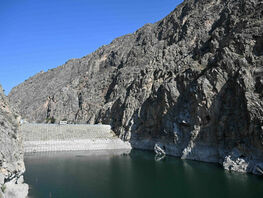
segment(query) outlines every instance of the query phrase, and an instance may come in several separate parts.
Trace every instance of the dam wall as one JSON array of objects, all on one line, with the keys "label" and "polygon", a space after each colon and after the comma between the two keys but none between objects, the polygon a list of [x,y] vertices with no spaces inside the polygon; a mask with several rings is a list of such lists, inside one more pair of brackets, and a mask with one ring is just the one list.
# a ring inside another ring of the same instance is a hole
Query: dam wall
[{"label": "dam wall", "polygon": [[98,124],[99,125],[73,124],[60,125],[58,124],[28,124],[22,124],[20,130],[22,131],[24,142],[24,150],[26,153],[35,152],[67,151],[74,151],[97,150],[104,150],[131,149],[130,143],[123,141],[116,136],[111,130],[111,126]]}]

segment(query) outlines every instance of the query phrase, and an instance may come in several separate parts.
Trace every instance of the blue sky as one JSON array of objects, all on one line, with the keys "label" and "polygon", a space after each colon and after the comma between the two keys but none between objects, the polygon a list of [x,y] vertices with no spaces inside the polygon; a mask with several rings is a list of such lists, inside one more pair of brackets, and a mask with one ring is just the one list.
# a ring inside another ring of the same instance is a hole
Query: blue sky
[{"label": "blue sky", "polygon": [[102,45],[108,44],[115,38],[135,31],[147,23],[153,23],[160,20],[171,12],[183,0],[135,0],[131,1],[119,0],[38,0],[0,0],[0,22],[1,26],[0,33],[0,82],[5,90],[6,95],[15,86],[42,70],[45,71],[63,64],[69,59],[74,58],[79,58],[92,52]]}]

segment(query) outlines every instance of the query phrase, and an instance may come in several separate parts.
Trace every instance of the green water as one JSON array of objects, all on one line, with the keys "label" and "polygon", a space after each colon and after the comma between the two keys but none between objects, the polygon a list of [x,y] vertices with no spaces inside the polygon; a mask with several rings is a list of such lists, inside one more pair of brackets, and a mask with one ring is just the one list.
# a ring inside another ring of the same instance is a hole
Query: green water
[{"label": "green water", "polygon": [[64,153],[34,154],[25,156],[25,161],[27,170],[24,176],[26,181],[30,186],[30,197],[39,198],[137,198],[171,198],[236,198],[263,198],[263,178],[257,176],[242,174],[230,173],[225,171],[217,165],[177,159],[178,158],[168,157],[156,163],[153,152],[132,151],[130,155],[120,155],[112,153],[89,153],[85,152],[79,153]]}]

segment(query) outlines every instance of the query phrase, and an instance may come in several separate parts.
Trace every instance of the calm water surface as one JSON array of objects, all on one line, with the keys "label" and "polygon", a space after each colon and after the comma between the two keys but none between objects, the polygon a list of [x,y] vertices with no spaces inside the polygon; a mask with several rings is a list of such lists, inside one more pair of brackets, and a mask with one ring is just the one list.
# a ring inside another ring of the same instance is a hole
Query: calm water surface
[{"label": "calm water surface", "polygon": [[178,159],[172,157],[168,157],[156,163],[153,152],[132,151],[130,155],[120,155],[116,153],[94,152],[96,153],[85,152],[36,154],[26,155],[25,160],[27,170],[24,176],[26,181],[30,186],[30,197],[37,198],[138,198],[171,198],[236,198],[259,198],[263,197],[263,178],[257,176],[231,173],[225,171],[216,165]]}]

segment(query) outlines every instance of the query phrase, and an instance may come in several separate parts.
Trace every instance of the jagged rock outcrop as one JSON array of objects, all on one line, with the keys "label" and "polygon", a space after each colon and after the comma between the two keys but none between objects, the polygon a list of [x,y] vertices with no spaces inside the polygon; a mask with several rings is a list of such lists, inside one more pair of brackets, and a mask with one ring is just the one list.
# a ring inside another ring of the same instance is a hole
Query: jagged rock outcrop
[{"label": "jagged rock outcrop", "polygon": [[12,109],[9,107],[7,99],[3,92],[1,85],[0,86],[0,198],[24,198],[27,196],[28,188],[27,184],[23,184],[23,178],[22,174],[25,170],[23,159],[22,137],[18,129],[19,123],[19,116],[13,113]]},{"label": "jagged rock outcrop", "polygon": [[219,162],[227,169],[262,174],[263,148],[263,48],[263,2],[259,0],[186,0],[164,19],[154,24],[148,24],[132,34],[118,38],[108,45],[100,48],[93,53],[80,59],[70,60],[62,66],[44,73],[39,73],[13,89],[9,95],[10,102],[20,113],[23,118],[31,122],[47,122],[52,119],[57,122],[63,119],[78,123],[100,123],[111,124],[113,129],[121,138],[131,141],[134,147],[141,148],[153,149],[155,143],[160,142],[165,145],[166,153],[184,158],[212,162]]}]

